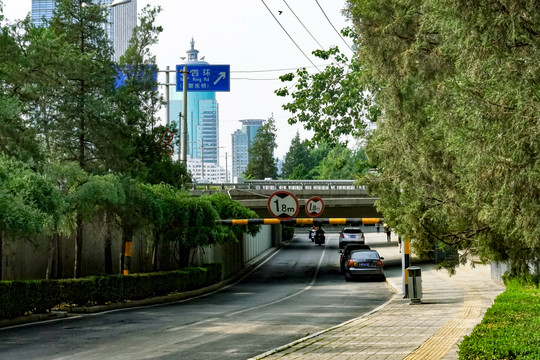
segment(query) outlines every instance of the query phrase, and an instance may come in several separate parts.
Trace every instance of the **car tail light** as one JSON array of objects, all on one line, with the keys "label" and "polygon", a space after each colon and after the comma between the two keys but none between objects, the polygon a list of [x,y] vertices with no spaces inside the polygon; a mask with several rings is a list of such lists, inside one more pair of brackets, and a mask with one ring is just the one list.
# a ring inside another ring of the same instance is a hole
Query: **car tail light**
[{"label": "car tail light", "polygon": [[380,260],[378,260],[377,263],[377,267],[382,267],[383,266],[383,262]]},{"label": "car tail light", "polygon": [[352,259],[351,258],[348,262],[348,266],[351,267],[355,266],[354,265],[354,263]]},{"label": "car tail light", "polygon": [[341,237],[344,238],[344,233],[343,234],[342,232]]}]

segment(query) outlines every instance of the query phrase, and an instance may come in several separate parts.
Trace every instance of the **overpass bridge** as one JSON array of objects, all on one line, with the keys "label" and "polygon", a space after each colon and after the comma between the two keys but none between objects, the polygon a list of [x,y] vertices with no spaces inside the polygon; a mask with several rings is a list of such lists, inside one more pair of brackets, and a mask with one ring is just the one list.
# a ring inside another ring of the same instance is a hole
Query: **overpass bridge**
[{"label": "overpass bridge", "polygon": [[275,192],[279,190],[287,191],[295,195],[299,203],[298,218],[308,217],[305,211],[305,204],[311,197],[320,197],[324,203],[324,209],[320,217],[325,218],[380,218],[381,214],[375,209],[374,203],[378,198],[369,196],[368,192],[365,186],[355,184],[353,180],[247,180],[242,183],[199,183],[192,184],[191,193],[196,196],[218,192],[226,193],[232,199],[253,210],[262,218],[268,218],[272,217],[267,208],[268,198]]}]

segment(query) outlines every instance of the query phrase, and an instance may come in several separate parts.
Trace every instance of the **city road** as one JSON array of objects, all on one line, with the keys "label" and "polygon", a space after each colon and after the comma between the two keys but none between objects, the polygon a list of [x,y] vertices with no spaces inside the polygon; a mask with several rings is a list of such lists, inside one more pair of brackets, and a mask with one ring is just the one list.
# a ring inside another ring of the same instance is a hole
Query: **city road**
[{"label": "city road", "polygon": [[[359,316],[386,302],[393,295],[384,282],[363,281],[347,283],[339,272],[339,256],[337,244],[337,228],[328,230],[326,246],[316,246],[307,238],[307,229],[298,228],[295,238],[239,283],[206,296],[171,304],[114,311],[16,327],[0,329],[0,359],[20,360],[37,359],[218,359],[246,359]],[[370,245],[370,233],[365,237]]]}]

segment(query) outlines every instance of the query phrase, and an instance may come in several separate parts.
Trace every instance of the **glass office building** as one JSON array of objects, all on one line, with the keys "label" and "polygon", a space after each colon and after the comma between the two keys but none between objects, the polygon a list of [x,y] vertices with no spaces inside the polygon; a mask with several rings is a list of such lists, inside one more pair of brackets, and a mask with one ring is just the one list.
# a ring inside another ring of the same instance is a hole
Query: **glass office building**
[{"label": "glass office building", "polygon": [[[131,2],[108,8],[109,12],[107,30],[108,38],[112,40],[114,51],[114,60],[118,61],[120,57],[127,49],[133,30],[137,24],[137,0],[131,0]],[[51,19],[55,8],[55,0],[32,0],[31,18],[33,23],[38,26],[43,25],[45,19]],[[93,0],[94,1],[106,6],[111,4],[114,0]],[[88,0],[88,2],[92,2],[92,0]]]},{"label": "glass office building", "polygon": [[247,168],[249,160],[249,155],[248,150],[256,135],[258,130],[263,124],[265,120],[259,119],[248,119],[239,121],[242,123],[242,128],[235,131],[232,135],[232,173],[233,179],[235,178],[242,177],[242,175]]},{"label": "glass office building", "polygon": [[[187,96],[187,105],[188,113],[187,119],[188,129],[187,157],[192,158],[201,159],[204,163],[219,164],[219,106],[215,98],[215,92],[206,92],[188,91]],[[170,95],[169,114],[171,121],[182,124],[180,115],[183,110],[183,92],[177,92],[175,88],[170,88]],[[191,41],[191,47],[187,52],[187,60],[178,65],[209,65],[209,63],[198,59],[198,55],[199,51],[195,49],[195,43],[193,39]],[[176,156],[181,157],[176,147]],[[178,135],[181,139],[181,130]],[[175,145],[179,146],[179,142]]]}]

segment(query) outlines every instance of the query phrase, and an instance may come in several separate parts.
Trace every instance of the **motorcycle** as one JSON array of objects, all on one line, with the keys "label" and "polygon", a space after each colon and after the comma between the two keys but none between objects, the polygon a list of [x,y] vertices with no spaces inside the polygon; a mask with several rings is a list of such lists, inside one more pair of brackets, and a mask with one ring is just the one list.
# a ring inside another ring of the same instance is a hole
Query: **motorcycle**
[{"label": "motorcycle", "polygon": [[315,238],[316,232],[317,230],[312,228],[312,229],[309,230],[309,238],[313,243]]},{"label": "motorcycle", "polygon": [[314,243],[317,245],[321,245],[325,243],[325,238],[324,231],[321,229],[320,229],[315,233],[314,238]]}]

